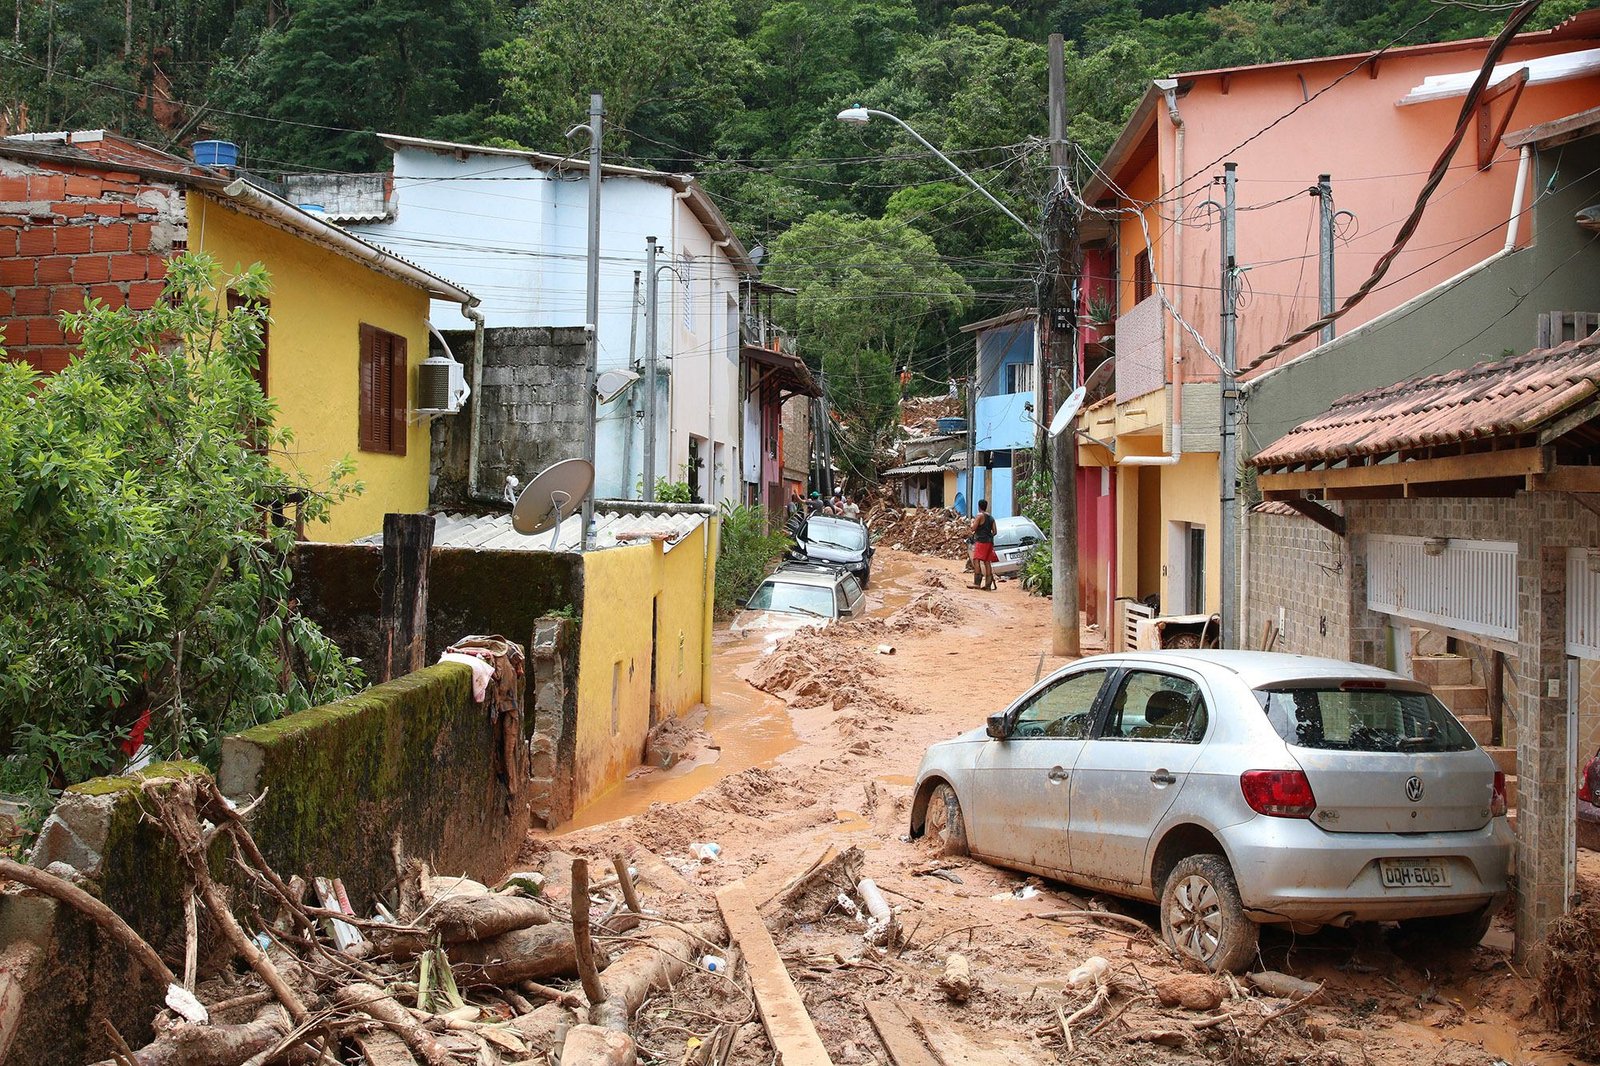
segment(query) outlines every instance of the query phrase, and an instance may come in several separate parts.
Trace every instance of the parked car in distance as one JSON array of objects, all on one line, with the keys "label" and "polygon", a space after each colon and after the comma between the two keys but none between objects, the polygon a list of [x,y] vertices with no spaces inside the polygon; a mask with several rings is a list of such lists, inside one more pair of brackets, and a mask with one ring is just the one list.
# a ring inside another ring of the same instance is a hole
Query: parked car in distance
[{"label": "parked car in distance", "polygon": [[1045,535],[1033,520],[1025,516],[1014,516],[997,519],[994,544],[998,560],[993,566],[994,574],[1001,575],[1014,572],[1021,568],[1030,549],[1045,540]]},{"label": "parked car in distance", "polygon": [[1283,923],[1305,933],[1324,925],[1397,920],[1441,943],[1476,944],[1507,897],[1512,835],[1506,819],[1505,777],[1428,687],[1384,670],[1333,660],[1266,652],[1166,650],[1105,655],[1079,660],[1044,679],[978,729],[930,746],[919,769],[910,818],[911,836],[932,836],[946,853],[969,853],[984,860],[1159,905],[1162,935],[1173,950],[1214,971],[1242,969],[1256,957],[1259,924]]},{"label": "parked car in distance", "polygon": [[848,519],[818,515],[807,518],[803,529],[792,529],[800,550],[808,561],[843,567],[853,574],[863,589],[870,584],[871,559],[874,553],[867,528],[859,522]]},{"label": "parked car in distance", "polygon": [[1590,850],[1600,851],[1600,802],[1600,756],[1600,752],[1596,752],[1583,767],[1579,777],[1577,812],[1577,845]]},{"label": "parked car in distance", "polygon": [[865,595],[860,584],[848,570],[836,566],[786,562],[764,579],[732,622],[729,630],[738,636],[757,631],[764,632],[770,644],[803,628],[819,628],[839,618],[858,615],[866,609]]}]

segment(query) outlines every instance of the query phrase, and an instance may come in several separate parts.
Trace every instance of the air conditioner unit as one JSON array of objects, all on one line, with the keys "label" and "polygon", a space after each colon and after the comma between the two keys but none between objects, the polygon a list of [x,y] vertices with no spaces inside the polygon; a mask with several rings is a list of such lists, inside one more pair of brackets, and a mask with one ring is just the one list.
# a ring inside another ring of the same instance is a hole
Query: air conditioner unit
[{"label": "air conditioner unit", "polygon": [[418,366],[417,413],[421,415],[458,414],[470,393],[462,365],[446,355],[435,355],[426,359]]}]

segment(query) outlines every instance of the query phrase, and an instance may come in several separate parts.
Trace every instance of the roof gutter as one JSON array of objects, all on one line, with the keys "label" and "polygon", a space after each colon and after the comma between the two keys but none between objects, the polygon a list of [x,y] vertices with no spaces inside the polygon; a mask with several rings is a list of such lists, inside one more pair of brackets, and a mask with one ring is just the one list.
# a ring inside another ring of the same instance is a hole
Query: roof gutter
[{"label": "roof gutter", "polygon": [[220,190],[222,196],[258,214],[279,227],[297,233],[342,255],[363,262],[382,273],[421,288],[437,298],[461,304],[464,310],[481,302],[477,296],[455,284],[435,275],[298,208],[284,200],[241,179],[237,179]]}]

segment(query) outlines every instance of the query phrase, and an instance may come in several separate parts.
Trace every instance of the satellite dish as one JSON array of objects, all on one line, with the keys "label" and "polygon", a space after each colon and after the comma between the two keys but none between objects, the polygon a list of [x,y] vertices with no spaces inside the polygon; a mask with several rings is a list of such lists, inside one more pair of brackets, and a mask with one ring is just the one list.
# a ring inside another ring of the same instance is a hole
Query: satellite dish
[{"label": "satellite dish", "polygon": [[556,531],[550,544],[553,550],[556,544],[564,514],[577,506],[588,494],[593,484],[594,472],[593,465],[584,459],[574,458],[555,463],[538,474],[519,495],[512,512],[512,525],[517,532],[531,536],[552,528]]},{"label": "satellite dish", "polygon": [[1076,417],[1081,408],[1087,393],[1083,386],[1078,386],[1061,405],[1053,419],[1048,430],[1050,437],[1054,438],[1064,432]]},{"label": "satellite dish", "polygon": [[610,370],[599,375],[595,383],[596,396],[601,404],[608,403],[615,399],[629,387],[639,380],[640,374],[627,370]]}]

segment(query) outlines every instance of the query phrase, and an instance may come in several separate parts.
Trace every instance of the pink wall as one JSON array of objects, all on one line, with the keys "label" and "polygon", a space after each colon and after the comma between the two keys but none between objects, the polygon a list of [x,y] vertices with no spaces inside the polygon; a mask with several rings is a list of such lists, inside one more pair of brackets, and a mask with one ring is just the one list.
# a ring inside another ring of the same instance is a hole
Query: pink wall
[{"label": "pink wall", "polygon": [[[1156,256],[1158,274],[1182,312],[1215,349],[1219,332],[1220,227],[1198,205],[1223,193],[1206,178],[1222,174],[1222,156],[1239,163],[1237,245],[1241,262],[1250,266],[1239,316],[1239,360],[1244,365],[1318,314],[1317,200],[1304,193],[1323,171],[1332,175],[1335,206],[1359,216],[1347,242],[1336,244],[1336,295],[1341,302],[1367,275],[1392,242],[1459,114],[1462,97],[1398,108],[1395,103],[1427,76],[1477,69],[1483,54],[1482,44],[1467,49],[1391,53],[1379,62],[1375,78],[1364,68],[1241,149],[1234,147],[1357,64],[1349,58],[1178,78],[1191,89],[1177,101],[1185,127],[1184,177],[1204,168],[1203,175],[1184,186],[1182,203],[1170,192],[1150,222],[1159,250],[1181,217],[1184,227],[1181,275]],[[1478,171],[1475,125],[1429,205],[1420,227],[1377,290],[1337,325],[1341,335],[1497,252],[1504,243],[1517,164],[1516,151],[1500,147],[1490,170]],[[1526,87],[1508,126],[1508,132],[1584,110],[1600,102],[1600,76]],[[1162,105],[1154,118],[1162,190],[1175,183],[1175,130]],[[1594,41],[1574,40],[1512,47],[1502,63],[1591,47]],[[1145,242],[1137,221],[1125,220],[1120,227],[1122,277],[1129,278],[1131,257]],[[1189,337],[1181,338],[1190,380],[1214,379],[1215,368]],[[1145,166],[1113,176],[1135,198],[1149,198],[1150,171]],[[1312,337],[1281,358],[1316,346]],[[1124,285],[1123,311],[1132,298]]]}]

